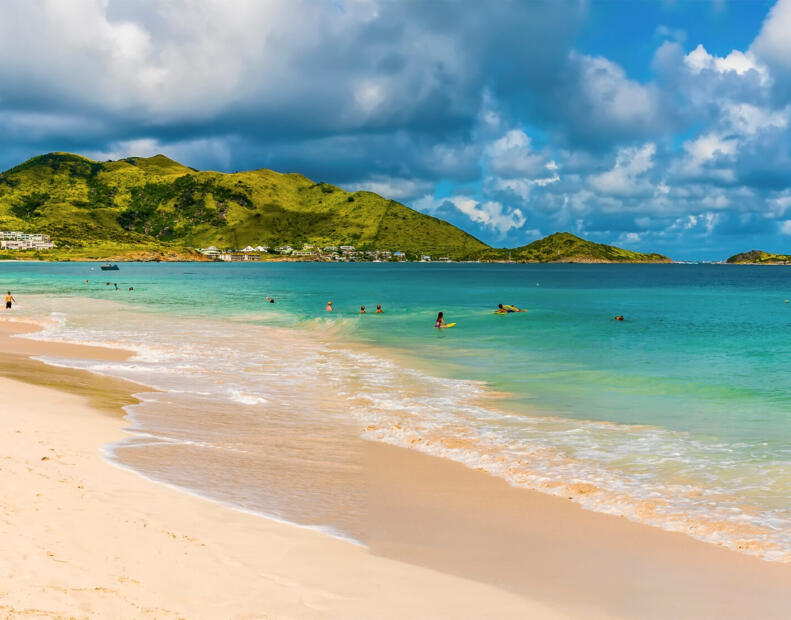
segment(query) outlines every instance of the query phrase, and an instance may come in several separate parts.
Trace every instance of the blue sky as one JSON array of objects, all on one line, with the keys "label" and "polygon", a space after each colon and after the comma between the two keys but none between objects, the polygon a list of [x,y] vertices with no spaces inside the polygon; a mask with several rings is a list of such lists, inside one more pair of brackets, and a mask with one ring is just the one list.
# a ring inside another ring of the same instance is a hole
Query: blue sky
[{"label": "blue sky", "polygon": [[192,167],[229,171],[265,167],[302,174],[353,189],[369,189],[450,221],[495,246],[518,246],[555,231],[567,230],[598,241],[685,258],[720,258],[751,248],[791,253],[791,1],[661,0],[654,2],[536,1],[256,0],[70,0],[7,0],[0,5],[0,167],[7,168],[35,154],[61,149],[101,159],[164,153]]}]

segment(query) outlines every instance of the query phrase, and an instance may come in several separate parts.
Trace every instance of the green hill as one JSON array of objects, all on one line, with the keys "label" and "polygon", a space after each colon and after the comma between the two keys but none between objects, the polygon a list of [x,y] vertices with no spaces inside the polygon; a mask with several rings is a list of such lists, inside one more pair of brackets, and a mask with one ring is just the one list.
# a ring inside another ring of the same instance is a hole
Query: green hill
[{"label": "green hill", "polygon": [[509,260],[524,262],[669,262],[669,258],[656,254],[642,254],[584,240],[567,233],[558,233],[514,250],[494,249],[452,225],[368,191],[349,192],[325,183],[316,183],[299,174],[284,174],[264,169],[230,174],[192,169],[161,155],[148,158],[132,157],[116,161],[99,162],[69,153],[51,153],[35,157],[0,174],[0,229],[49,234],[57,245],[55,251],[6,253],[3,258],[134,260],[202,260],[204,256],[190,249],[211,246],[229,249],[260,245],[354,245],[358,250],[379,249],[460,259]]},{"label": "green hill", "polygon": [[349,192],[325,183],[316,183],[299,174],[282,174],[265,169],[231,174],[194,170],[162,156],[101,162],[66,153],[52,153],[32,158],[0,175],[0,230],[18,230],[51,234],[58,247],[52,257],[108,257],[132,252],[191,256],[184,248],[213,246],[236,249],[250,245],[353,245],[360,249],[382,249],[462,258],[487,248],[486,244],[446,222],[424,214],[370,192]]},{"label": "green hill", "polygon": [[730,264],[787,264],[791,262],[791,255],[774,254],[758,250],[753,250],[743,253],[739,253],[728,258],[726,262]]},{"label": "green hill", "polygon": [[563,232],[553,234],[524,246],[513,249],[492,249],[482,252],[479,257],[483,260],[511,260],[519,262],[527,262],[606,263],[628,262],[651,263],[667,263],[673,261],[664,255],[654,253],[648,254],[627,250],[586,240],[569,233]]}]

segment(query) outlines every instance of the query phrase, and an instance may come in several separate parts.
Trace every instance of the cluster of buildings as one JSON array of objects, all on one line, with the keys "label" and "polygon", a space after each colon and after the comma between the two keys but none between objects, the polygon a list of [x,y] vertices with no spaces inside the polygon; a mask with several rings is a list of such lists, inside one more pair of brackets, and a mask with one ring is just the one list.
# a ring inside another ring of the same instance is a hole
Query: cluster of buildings
[{"label": "cluster of buildings", "polygon": [[[199,250],[206,256],[218,261],[233,262],[261,261],[263,254],[274,254],[293,257],[313,258],[316,260],[346,262],[370,261],[368,262],[407,261],[407,253],[400,251],[378,250],[358,250],[353,246],[348,245],[319,247],[311,244],[304,244],[300,250],[288,245],[272,248],[260,245],[254,247],[250,246],[237,250],[221,250],[213,246]],[[420,255],[420,262],[432,262],[432,257],[427,255]],[[444,262],[450,262],[449,257],[441,257],[437,260]]]},{"label": "cluster of buildings", "polygon": [[41,250],[52,249],[55,245],[51,240],[49,235],[33,233],[25,233],[18,231],[0,231],[0,249],[11,250]]}]

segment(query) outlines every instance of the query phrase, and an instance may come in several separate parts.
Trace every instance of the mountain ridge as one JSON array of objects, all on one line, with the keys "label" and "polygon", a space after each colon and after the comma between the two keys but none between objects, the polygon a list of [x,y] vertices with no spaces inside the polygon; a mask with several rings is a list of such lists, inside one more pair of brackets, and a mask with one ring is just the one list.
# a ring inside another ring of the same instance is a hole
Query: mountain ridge
[{"label": "mountain ridge", "polygon": [[213,246],[236,249],[251,245],[313,244],[319,247],[352,245],[360,249],[402,251],[413,257],[424,253],[459,260],[509,260],[512,254],[521,262],[669,262],[669,258],[656,254],[643,254],[591,242],[563,232],[515,249],[496,249],[445,221],[367,191],[350,192],[324,182],[317,183],[298,173],[281,173],[266,169],[229,173],[196,170],[160,154],[150,157],[132,157],[101,162],[70,153],[56,152],[36,156],[0,174],[0,229],[46,233],[57,243],[57,249],[36,255],[46,259],[122,259],[126,254],[137,259],[201,259],[192,248]]}]

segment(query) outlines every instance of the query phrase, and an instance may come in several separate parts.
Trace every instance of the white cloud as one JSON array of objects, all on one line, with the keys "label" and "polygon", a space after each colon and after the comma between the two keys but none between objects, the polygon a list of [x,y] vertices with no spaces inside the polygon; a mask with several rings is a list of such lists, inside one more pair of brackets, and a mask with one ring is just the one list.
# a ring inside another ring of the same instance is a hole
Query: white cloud
[{"label": "white cloud", "polygon": [[484,187],[489,191],[504,192],[512,194],[521,198],[524,202],[529,198],[531,191],[534,187],[545,187],[549,185],[560,181],[560,176],[556,175],[535,179],[513,179],[497,177],[490,177],[485,180]]},{"label": "white cloud", "polygon": [[791,0],[779,0],[770,11],[762,26],[761,30],[751,46],[751,51],[765,59],[773,65],[786,70],[791,70],[791,27]]},{"label": "white cloud", "polygon": [[465,197],[455,197],[448,200],[460,211],[466,215],[473,221],[481,224],[494,230],[503,235],[512,229],[521,228],[527,220],[520,209],[506,210],[500,202],[494,201],[488,201],[481,203],[473,199]]},{"label": "white cloud", "polygon": [[621,234],[618,239],[616,243],[625,244],[632,244],[640,242],[645,234],[645,233],[630,232],[626,232]]},{"label": "white cloud", "polygon": [[631,147],[620,149],[612,169],[603,173],[591,176],[589,180],[589,185],[596,190],[605,194],[627,196],[645,192],[647,188],[647,181],[643,178],[644,174],[654,166],[654,156],[656,152],[656,146],[652,143],[647,143],[640,147]]},{"label": "white cloud", "polygon": [[769,81],[769,72],[750,52],[746,53],[736,50],[731,51],[727,56],[723,57],[714,56],[708,53],[701,43],[695,49],[684,57],[685,64],[695,75],[705,71],[714,71],[721,74],[732,72],[740,76],[750,71],[755,71],[762,83]]},{"label": "white cloud", "polygon": [[525,224],[526,219],[521,209],[508,209],[501,203],[497,201],[481,201],[472,197],[459,195],[445,198],[436,198],[427,194],[413,203],[414,209],[429,213],[436,212],[449,204],[472,221],[494,231],[502,236],[512,229],[520,228]]},{"label": "white cloud", "polygon": [[724,137],[715,133],[707,133],[684,143],[682,148],[688,154],[688,164],[697,172],[699,172],[703,164],[724,156],[730,156],[735,154],[738,146],[737,140],[732,137]]},{"label": "white cloud", "polygon": [[752,135],[765,130],[783,129],[788,126],[791,106],[786,106],[780,110],[765,109],[748,103],[727,103],[724,107],[724,117],[726,121],[734,131],[744,135]]},{"label": "white cloud", "polygon": [[546,172],[548,159],[545,155],[532,151],[530,138],[524,131],[517,129],[512,129],[503,136],[488,146],[485,152],[489,159],[490,166],[493,172],[501,176],[510,177],[522,177],[533,178]]},{"label": "white cloud", "polygon": [[787,235],[791,235],[791,220],[786,220],[781,223],[780,228],[780,232],[783,234]]}]

